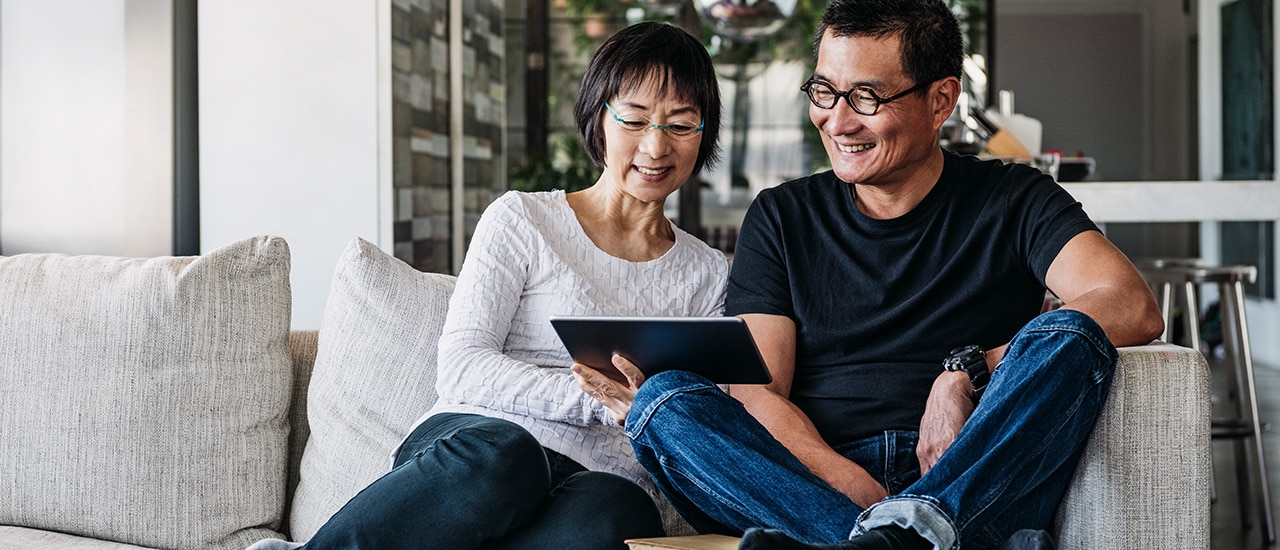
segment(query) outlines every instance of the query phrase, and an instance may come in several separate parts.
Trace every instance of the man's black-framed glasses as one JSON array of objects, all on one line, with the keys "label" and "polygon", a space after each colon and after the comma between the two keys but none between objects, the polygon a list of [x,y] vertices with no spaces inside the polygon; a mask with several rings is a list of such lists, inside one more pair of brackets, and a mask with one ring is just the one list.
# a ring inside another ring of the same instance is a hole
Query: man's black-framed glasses
[{"label": "man's black-framed glasses", "polygon": [[922,82],[904,91],[886,98],[882,98],[868,87],[858,86],[843,92],[838,91],[828,83],[820,80],[810,79],[802,85],[801,90],[807,94],[811,102],[816,106],[823,109],[831,109],[835,107],[839,99],[843,97],[853,110],[858,113],[867,116],[874,116],[881,105],[900,99],[927,86],[933,82]]}]

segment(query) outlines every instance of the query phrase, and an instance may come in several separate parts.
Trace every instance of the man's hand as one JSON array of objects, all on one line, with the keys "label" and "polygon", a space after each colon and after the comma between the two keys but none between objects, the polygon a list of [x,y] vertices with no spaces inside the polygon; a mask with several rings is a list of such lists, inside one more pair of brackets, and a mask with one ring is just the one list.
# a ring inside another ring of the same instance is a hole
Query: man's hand
[{"label": "man's hand", "polygon": [[853,464],[849,474],[853,477],[849,483],[834,488],[843,493],[861,508],[866,509],[890,496],[887,490],[860,466]]},{"label": "man's hand", "polygon": [[622,384],[585,365],[576,363],[571,368],[581,389],[603,404],[611,413],[617,424],[624,425],[637,391],[645,379],[643,372],[626,358],[616,354],[612,358],[612,364],[629,380],[627,385]]},{"label": "man's hand", "polygon": [[916,450],[921,469],[921,475],[927,473],[951,445],[975,408],[972,400],[973,388],[967,373],[960,371],[955,372],[944,372],[935,380],[927,401],[919,432],[919,439]]}]

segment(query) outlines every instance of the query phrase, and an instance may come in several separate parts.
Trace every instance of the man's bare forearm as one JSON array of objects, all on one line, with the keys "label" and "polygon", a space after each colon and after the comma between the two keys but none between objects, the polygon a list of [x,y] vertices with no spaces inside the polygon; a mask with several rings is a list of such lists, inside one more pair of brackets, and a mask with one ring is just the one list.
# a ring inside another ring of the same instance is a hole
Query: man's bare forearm
[{"label": "man's bare forearm", "polygon": [[763,424],[769,432],[817,476],[848,497],[859,506],[866,508],[888,496],[887,491],[860,466],[834,451],[822,438],[816,428],[803,412],[787,399],[763,386],[731,386],[730,394],[742,402],[750,414]]}]

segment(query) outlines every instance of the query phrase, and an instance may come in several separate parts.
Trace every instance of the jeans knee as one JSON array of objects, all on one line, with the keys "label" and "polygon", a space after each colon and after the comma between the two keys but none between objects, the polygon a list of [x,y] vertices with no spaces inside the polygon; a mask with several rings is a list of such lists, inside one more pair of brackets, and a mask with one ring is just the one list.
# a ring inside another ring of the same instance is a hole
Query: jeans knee
[{"label": "jeans knee", "polygon": [[563,489],[578,491],[584,496],[584,502],[589,506],[598,505],[602,507],[596,512],[605,516],[616,515],[626,518],[631,512],[642,511],[654,508],[653,502],[645,491],[637,484],[620,476],[606,472],[592,471],[584,471],[569,475],[562,484]]},{"label": "jeans knee", "polygon": [[591,517],[591,529],[596,531],[594,539],[619,541],[629,538],[664,536],[660,514],[651,497],[638,485],[617,475],[602,472],[588,471],[574,474],[568,477],[556,491],[572,491],[579,497],[574,500],[576,504],[582,506],[581,512]]},{"label": "jeans knee", "polygon": [[1027,346],[1036,345],[1041,342],[1060,347],[1070,346],[1073,342],[1080,345],[1091,347],[1101,358],[1114,362],[1118,355],[1114,346],[1098,323],[1084,313],[1072,310],[1059,309],[1041,314],[1028,323],[1011,342],[1011,348],[1016,345]]},{"label": "jeans knee", "polygon": [[[497,491],[504,493],[520,493],[526,490],[535,494],[545,494],[550,484],[550,475],[545,452],[539,442],[526,429],[506,420],[478,416],[475,421],[434,441],[413,459],[419,461],[429,461],[449,471],[454,471],[478,492]],[[437,466],[433,471],[441,471]]]},{"label": "jeans knee", "polygon": [[1077,335],[1088,340],[1093,344],[1103,348],[1111,346],[1105,332],[1096,321],[1086,314],[1078,311],[1065,309],[1059,309],[1044,313],[1034,318],[1023,328],[1021,332],[1028,335],[1050,332],[1062,332]]},{"label": "jeans knee", "polygon": [[518,469],[525,465],[533,465],[539,468],[545,468],[546,458],[543,448],[533,435],[523,428],[511,422],[494,418],[486,418],[472,427],[458,432],[452,437],[471,441],[476,452],[470,458],[479,464],[487,465],[488,469],[500,471]]},{"label": "jeans knee", "polygon": [[720,392],[717,386],[701,375],[685,371],[672,370],[658,373],[644,381],[635,396],[626,421],[626,430],[630,437],[636,437],[651,418],[661,410],[668,401],[680,396],[703,395],[713,395]]},{"label": "jeans knee", "polygon": [[637,402],[651,400],[675,392],[682,392],[714,386],[708,379],[702,376],[688,371],[671,370],[658,373],[646,379],[639,389],[635,398]]},{"label": "jeans knee", "polygon": [[1027,324],[1011,341],[993,377],[1008,378],[1030,377],[1042,380],[1057,373],[1091,384],[1106,384],[1113,374],[1119,354],[1102,329],[1089,315],[1076,311],[1059,309],[1042,314]]}]

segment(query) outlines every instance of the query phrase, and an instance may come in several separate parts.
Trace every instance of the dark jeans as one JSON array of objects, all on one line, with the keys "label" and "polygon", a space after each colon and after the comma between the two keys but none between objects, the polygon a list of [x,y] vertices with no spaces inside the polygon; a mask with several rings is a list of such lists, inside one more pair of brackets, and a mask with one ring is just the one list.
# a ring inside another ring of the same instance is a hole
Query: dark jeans
[{"label": "dark jeans", "polygon": [[832,543],[871,528],[893,523],[911,527],[942,549],[995,547],[1021,529],[1047,529],[1108,393],[1118,354],[1096,322],[1079,312],[1060,310],[1038,316],[1014,337],[980,404],[945,454],[927,474],[921,477],[915,455],[916,433],[895,431],[838,447],[837,451],[864,467],[894,495],[865,510],[812,473],[737,402],[701,376],[672,370],[654,375],[640,387],[625,427],[639,460],[678,511],[698,530],[737,534],[754,527],[782,530],[793,538],[812,543]]},{"label": "dark jeans", "polygon": [[427,549],[515,548],[532,549],[625,549],[624,538],[663,536],[661,518],[651,498],[637,484],[613,474],[589,471],[569,458],[542,447],[529,432],[511,422],[477,415],[444,413],[431,416],[412,433],[399,450],[393,469],[354,497],[326,523],[304,547],[310,549]]}]

